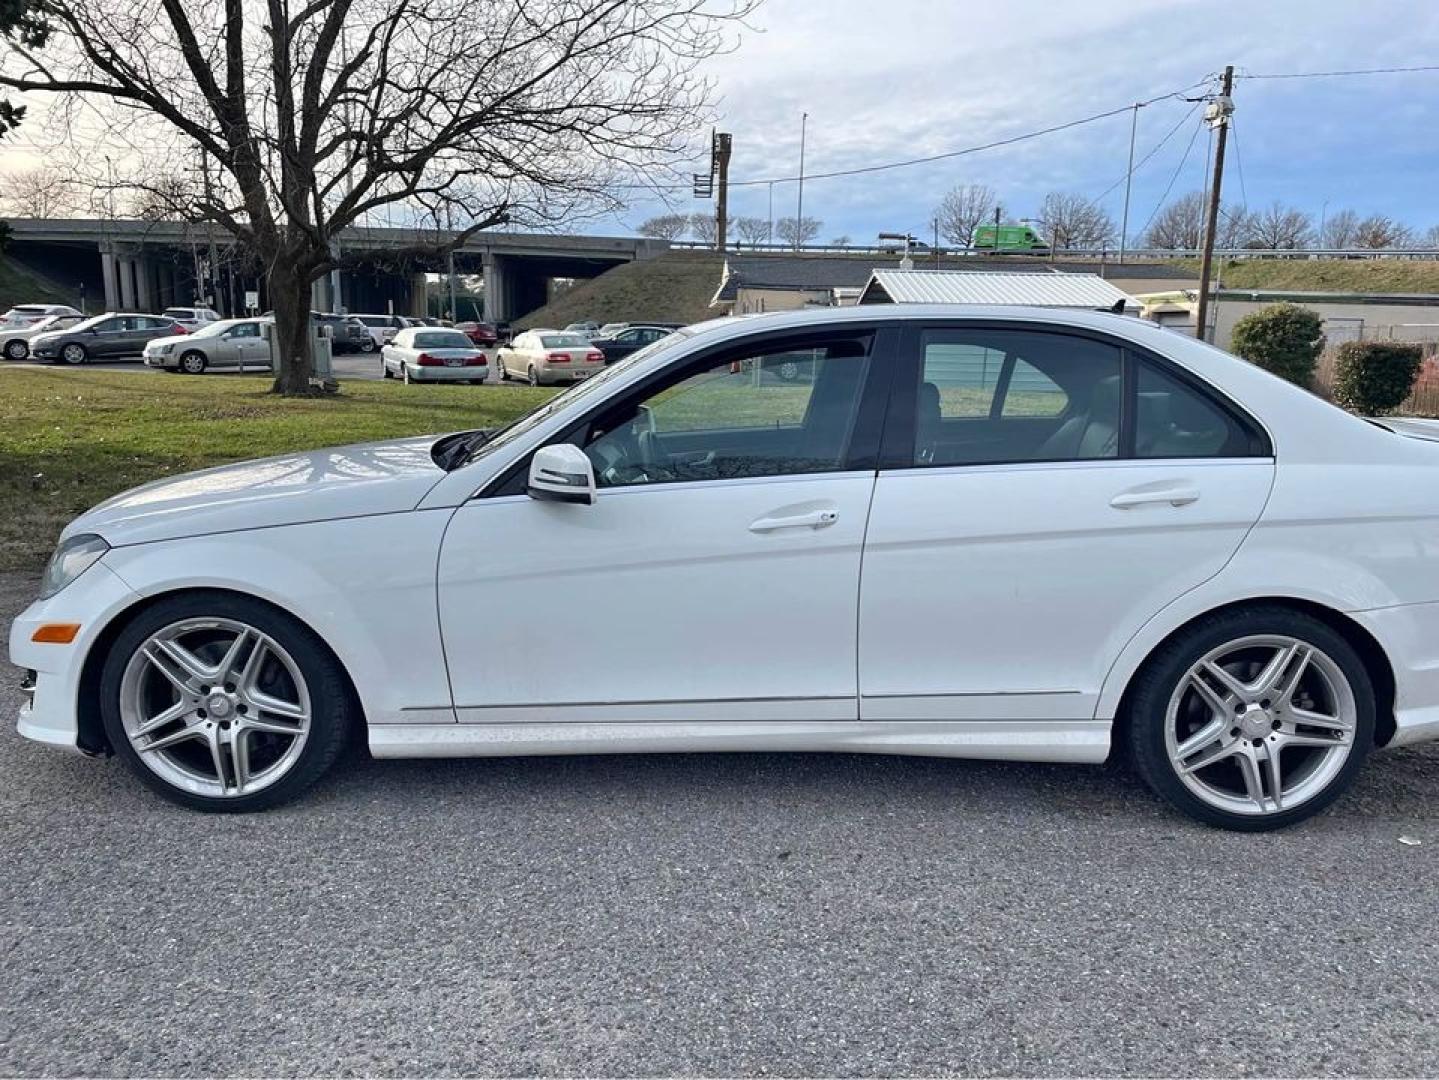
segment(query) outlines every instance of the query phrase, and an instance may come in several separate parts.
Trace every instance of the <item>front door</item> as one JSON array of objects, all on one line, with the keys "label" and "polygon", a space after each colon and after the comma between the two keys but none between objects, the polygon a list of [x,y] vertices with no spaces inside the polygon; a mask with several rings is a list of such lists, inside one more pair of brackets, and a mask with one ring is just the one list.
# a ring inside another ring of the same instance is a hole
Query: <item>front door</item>
[{"label": "front door", "polygon": [[811,380],[791,386],[768,377],[762,361],[781,348],[766,341],[700,359],[602,407],[563,437],[583,448],[594,464],[600,493],[594,506],[536,501],[513,486],[461,506],[447,531],[439,563],[439,606],[454,699],[460,722],[599,721],[825,721],[857,719],[855,656],[860,552],[872,490],[879,379],[887,379],[886,333],[865,329],[803,341],[818,357]]},{"label": "front door", "polygon": [[1273,476],[1272,452],[1258,426],[1208,389],[1165,361],[1079,330],[960,325],[917,327],[907,335],[867,536],[862,579],[859,681],[862,718],[869,720],[1074,720],[1092,718],[1104,677],[1126,641],[1166,604],[1220,571],[1263,509]]}]

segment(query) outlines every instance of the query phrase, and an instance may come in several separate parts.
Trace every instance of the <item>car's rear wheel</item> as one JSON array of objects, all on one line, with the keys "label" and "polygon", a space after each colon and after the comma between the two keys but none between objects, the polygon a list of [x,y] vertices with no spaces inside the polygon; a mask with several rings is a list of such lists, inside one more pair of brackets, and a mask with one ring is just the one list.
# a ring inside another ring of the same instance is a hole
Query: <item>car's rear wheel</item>
[{"label": "car's rear wheel", "polygon": [[26,359],[29,353],[28,344],[24,339],[16,339],[7,342],[4,348],[4,353],[7,358],[13,361],[20,361]]},{"label": "car's rear wheel", "polygon": [[179,369],[186,374],[198,375],[203,373],[207,366],[207,359],[203,353],[193,350],[182,354],[179,360]]},{"label": "car's rear wheel", "polygon": [[368,354],[372,353],[376,350],[377,346],[372,338],[368,338],[359,344],[359,350],[364,354]]},{"label": "car's rear wheel", "polygon": [[342,750],[351,727],[346,680],[336,660],[313,633],[291,617],[257,600],[217,593],[193,593],[164,600],[144,612],[119,634],[101,676],[102,719],[112,747],[148,786],[180,805],[207,811],[240,812],[266,809],[294,798],[330,768]]},{"label": "car's rear wheel", "polygon": [[412,381],[409,368],[407,364],[402,363],[400,368],[401,378],[404,384],[409,385]]},{"label": "car's rear wheel", "polygon": [[393,374],[386,363],[382,360],[381,368],[382,372],[382,378],[387,379],[393,379]]},{"label": "car's rear wheel", "polygon": [[1195,623],[1155,654],[1135,681],[1127,715],[1129,745],[1137,770],[1151,788],[1181,810],[1208,824],[1244,831],[1270,830],[1302,821],[1327,807],[1349,786],[1374,742],[1376,704],[1371,680],[1357,651],[1330,625],[1304,612],[1275,605],[1227,611]]},{"label": "car's rear wheel", "polygon": [[60,356],[65,363],[74,366],[84,364],[88,359],[88,353],[83,345],[71,342],[62,348]]},{"label": "car's rear wheel", "polygon": [[496,373],[497,381],[502,382],[508,381],[508,372],[504,364],[497,358],[495,371]]}]

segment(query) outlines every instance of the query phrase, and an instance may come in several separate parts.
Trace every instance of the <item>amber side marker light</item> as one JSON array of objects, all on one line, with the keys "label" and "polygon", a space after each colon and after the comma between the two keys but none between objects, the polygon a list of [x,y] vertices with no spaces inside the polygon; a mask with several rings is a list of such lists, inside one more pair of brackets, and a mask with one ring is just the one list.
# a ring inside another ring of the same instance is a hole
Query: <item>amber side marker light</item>
[{"label": "amber side marker light", "polygon": [[38,627],[32,635],[32,642],[39,643],[69,644],[75,639],[81,628],[81,624],[75,623],[47,623]]}]

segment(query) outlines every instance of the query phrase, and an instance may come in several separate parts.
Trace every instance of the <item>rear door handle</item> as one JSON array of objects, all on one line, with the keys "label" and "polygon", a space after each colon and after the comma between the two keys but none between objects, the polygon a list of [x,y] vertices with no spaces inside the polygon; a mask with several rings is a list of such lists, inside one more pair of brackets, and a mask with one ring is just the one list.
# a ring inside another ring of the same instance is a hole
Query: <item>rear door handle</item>
[{"label": "rear door handle", "polygon": [[1165,503],[1176,508],[1194,503],[1200,498],[1200,490],[1190,487],[1178,487],[1159,490],[1123,492],[1110,499],[1110,507],[1127,510],[1141,505]]},{"label": "rear door handle", "polygon": [[789,516],[782,515],[761,517],[750,524],[749,531],[757,533],[765,533],[790,528],[808,527],[815,529],[830,526],[837,521],[838,515],[836,510],[817,510]]}]

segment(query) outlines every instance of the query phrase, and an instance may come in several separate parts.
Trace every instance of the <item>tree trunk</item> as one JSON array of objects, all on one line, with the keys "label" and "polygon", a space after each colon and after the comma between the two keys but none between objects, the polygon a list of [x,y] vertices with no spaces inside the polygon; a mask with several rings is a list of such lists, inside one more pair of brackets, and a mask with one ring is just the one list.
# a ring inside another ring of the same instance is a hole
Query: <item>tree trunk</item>
[{"label": "tree trunk", "polygon": [[275,337],[279,365],[272,388],[273,392],[288,395],[303,395],[312,393],[311,380],[314,374],[314,362],[311,338],[310,315],[310,283],[307,276],[292,260],[280,259],[273,264],[267,276],[267,285],[275,319]]}]

